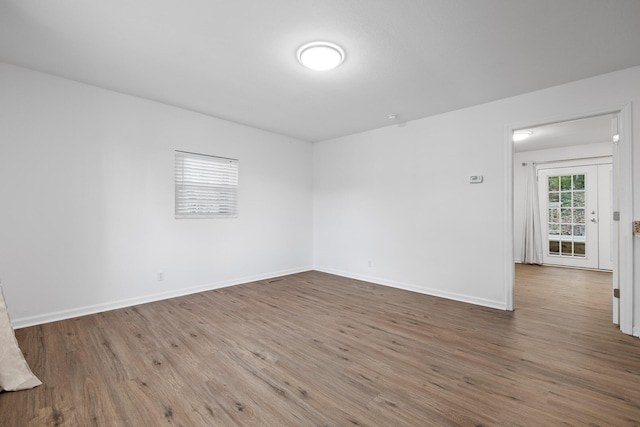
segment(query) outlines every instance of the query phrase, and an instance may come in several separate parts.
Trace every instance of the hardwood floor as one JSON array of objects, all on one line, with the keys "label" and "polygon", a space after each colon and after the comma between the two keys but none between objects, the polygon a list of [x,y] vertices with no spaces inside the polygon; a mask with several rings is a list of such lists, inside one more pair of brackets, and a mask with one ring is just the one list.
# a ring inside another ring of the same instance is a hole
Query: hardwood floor
[{"label": "hardwood floor", "polygon": [[467,426],[640,425],[640,340],[620,333],[611,323],[610,274],[577,270],[517,265],[516,312],[505,312],[417,294],[317,272],[299,274],[17,330],[17,338],[32,368],[45,384],[32,390],[0,394],[0,426],[172,426],[349,426]]}]

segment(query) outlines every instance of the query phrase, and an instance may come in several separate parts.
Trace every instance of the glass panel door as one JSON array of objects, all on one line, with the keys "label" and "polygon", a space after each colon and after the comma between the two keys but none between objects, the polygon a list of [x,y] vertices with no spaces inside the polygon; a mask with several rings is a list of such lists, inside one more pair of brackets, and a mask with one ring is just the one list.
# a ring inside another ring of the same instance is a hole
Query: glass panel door
[{"label": "glass panel door", "polygon": [[544,264],[549,264],[593,268],[598,268],[597,191],[597,168],[592,165],[582,167],[559,168],[540,170],[538,174],[540,205],[542,212],[545,253],[543,259]]}]

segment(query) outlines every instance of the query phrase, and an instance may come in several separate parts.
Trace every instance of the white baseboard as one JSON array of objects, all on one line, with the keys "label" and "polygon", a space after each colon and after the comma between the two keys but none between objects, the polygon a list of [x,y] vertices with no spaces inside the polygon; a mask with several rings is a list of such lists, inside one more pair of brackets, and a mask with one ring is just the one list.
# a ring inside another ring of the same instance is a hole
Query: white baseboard
[{"label": "white baseboard", "polygon": [[324,267],[315,266],[314,270],[340,276],[369,282],[377,284],[405,290],[419,293],[477,305],[502,310],[507,310],[506,303],[501,301],[495,301],[471,296],[434,289],[426,287],[383,279],[375,277],[352,273]]},{"label": "white baseboard", "polygon": [[640,338],[640,327],[636,326],[634,326],[632,330],[632,335]]},{"label": "white baseboard", "polygon": [[[12,326],[16,329],[48,323],[132,306],[223,288],[256,281],[266,280],[282,276],[314,270],[340,276],[419,293],[506,311],[506,304],[500,301],[496,301],[455,293],[395,281],[318,266],[307,266],[298,268],[284,270],[201,285],[193,287],[174,290],[100,304],[92,305],[66,310],[19,318],[12,320]],[[640,328],[634,328],[633,334],[640,337]]]},{"label": "white baseboard", "polygon": [[147,295],[139,297],[115,301],[60,311],[42,314],[34,316],[18,318],[12,321],[13,328],[16,329],[73,318],[112,310],[182,296],[257,281],[265,280],[287,275],[313,270],[312,266],[290,269],[234,279],[164,292]]}]

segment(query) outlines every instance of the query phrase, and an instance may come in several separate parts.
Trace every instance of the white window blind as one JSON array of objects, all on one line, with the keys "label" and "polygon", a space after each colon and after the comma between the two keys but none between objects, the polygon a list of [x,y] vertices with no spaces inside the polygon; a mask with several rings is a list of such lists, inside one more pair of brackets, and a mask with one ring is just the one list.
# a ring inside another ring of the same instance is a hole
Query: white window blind
[{"label": "white window blind", "polygon": [[194,218],[237,217],[238,213],[237,205],[238,199],[238,160],[179,151],[175,151],[175,218]]}]

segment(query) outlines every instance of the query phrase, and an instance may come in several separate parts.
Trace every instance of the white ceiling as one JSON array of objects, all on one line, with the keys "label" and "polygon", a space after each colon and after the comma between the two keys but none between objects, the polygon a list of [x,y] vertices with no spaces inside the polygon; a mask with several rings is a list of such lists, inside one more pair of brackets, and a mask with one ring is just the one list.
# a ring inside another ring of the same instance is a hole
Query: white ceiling
[{"label": "white ceiling", "polygon": [[538,150],[552,148],[608,142],[612,142],[612,114],[598,116],[528,128],[518,129],[521,131],[531,131],[532,135],[528,138],[522,141],[514,142],[514,152],[520,152]]},{"label": "white ceiling", "polygon": [[[37,70],[310,141],[318,141],[390,125],[388,115],[395,112],[403,122],[634,66],[640,65],[640,0],[315,0],[132,0],[87,1],[69,0],[0,0],[0,61]],[[296,62],[295,53],[300,44],[319,39],[338,43],[347,51],[347,59],[339,68],[325,73],[306,70]]]}]

